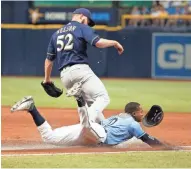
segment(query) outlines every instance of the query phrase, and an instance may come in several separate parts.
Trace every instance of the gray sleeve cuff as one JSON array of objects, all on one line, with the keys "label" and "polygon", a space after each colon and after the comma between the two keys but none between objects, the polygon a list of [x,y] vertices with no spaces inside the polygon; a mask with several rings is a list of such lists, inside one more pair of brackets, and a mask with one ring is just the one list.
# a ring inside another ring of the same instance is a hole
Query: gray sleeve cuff
[{"label": "gray sleeve cuff", "polygon": [[96,46],[94,45],[101,39],[99,38],[101,37],[97,36],[93,38],[91,44],[92,46]]},{"label": "gray sleeve cuff", "polygon": [[46,58],[51,61],[54,61],[56,57],[56,54],[47,53],[47,57]]}]

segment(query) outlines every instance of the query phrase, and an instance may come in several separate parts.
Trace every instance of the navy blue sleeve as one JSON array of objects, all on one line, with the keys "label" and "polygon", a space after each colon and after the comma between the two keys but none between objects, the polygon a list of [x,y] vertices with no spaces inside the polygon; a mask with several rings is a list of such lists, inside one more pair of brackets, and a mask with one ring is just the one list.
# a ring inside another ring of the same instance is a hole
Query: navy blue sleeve
[{"label": "navy blue sleeve", "polygon": [[93,46],[95,46],[95,45],[99,40],[100,39],[99,35],[94,32],[96,31],[92,29],[92,28],[88,26],[83,26],[85,27],[82,27],[83,38],[84,38],[86,42]]},{"label": "navy blue sleeve", "polygon": [[45,57],[49,60],[54,61],[56,58],[56,50],[54,44],[54,40],[53,36],[52,36],[48,46],[47,53],[47,57]]},{"label": "navy blue sleeve", "polygon": [[168,147],[165,145],[161,142],[155,138],[151,136],[146,133],[144,135],[140,137],[141,140],[151,146],[163,146],[166,147],[164,146]]}]

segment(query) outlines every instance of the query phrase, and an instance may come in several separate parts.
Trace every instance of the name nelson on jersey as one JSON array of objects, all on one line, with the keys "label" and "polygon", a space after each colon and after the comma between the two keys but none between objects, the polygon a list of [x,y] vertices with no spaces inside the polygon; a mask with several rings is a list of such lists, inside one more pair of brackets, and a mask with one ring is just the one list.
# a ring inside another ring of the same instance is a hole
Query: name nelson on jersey
[{"label": "name nelson on jersey", "polygon": [[57,34],[62,33],[69,32],[70,31],[74,31],[76,28],[76,26],[70,26],[72,25],[64,27],[63,27],[58,30],[57,33]]}]

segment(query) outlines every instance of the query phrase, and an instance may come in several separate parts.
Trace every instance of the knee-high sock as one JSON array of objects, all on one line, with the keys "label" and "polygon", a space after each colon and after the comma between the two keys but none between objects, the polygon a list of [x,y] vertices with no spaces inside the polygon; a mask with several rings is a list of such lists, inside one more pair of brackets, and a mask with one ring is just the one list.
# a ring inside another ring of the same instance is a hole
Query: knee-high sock
[{"label": "knee-high sock", "polygon": [[41,115],[39,111],[37,110],[35,106],[34,105],[33,109],[28,111],[31,115],[36,125],[37,126],[38,126],[42,125],[45,121],[45,120]]}]

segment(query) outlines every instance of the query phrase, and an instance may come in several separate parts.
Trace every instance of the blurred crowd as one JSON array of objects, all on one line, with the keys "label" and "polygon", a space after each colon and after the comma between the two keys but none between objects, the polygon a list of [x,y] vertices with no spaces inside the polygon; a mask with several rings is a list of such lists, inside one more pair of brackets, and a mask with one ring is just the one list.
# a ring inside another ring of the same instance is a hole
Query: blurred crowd
[{"label": "blurred crowd", "polygon": [[[141,6],[143,7],[134,6],[130,11],[130,14],[135,16],[148,15],[155,17],[159,17],[161,16],[166,17],[164,16],[180,15],[178,16],[185,15],[190,15],[190,18],[191,18],[191,1],[153,1],[152,6],[152,7]],[[180,27],[185,26],[191,26],[191,19],[171,19],[164,18],[164,19],[153,18],[151,19],[133,19],[129,20],[128,25],[135,26],[159,26],[165,27],[166,26],[170,27],[172,26],[176,26]]]}]

